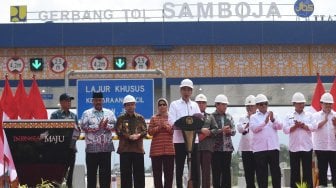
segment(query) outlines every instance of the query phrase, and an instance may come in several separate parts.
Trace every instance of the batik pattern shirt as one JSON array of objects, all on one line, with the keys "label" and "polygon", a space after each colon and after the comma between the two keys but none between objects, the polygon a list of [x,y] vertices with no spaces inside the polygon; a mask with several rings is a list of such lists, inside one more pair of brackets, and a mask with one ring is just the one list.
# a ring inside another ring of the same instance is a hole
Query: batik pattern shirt
[{"label": "batik pattern shirt", "polygon": [[[132,114],[132,115],[125,113],[118,117],[116,125],[116,132],[119,137],[119,142],[118,153],[131,152],[140,153],[144,153],[143,143],[143,139],[147,134],[147,126],[145,120],[143,116],[137,113]],[[140,138],[137,140],[131,140],[129,137],[133,134],[140,134]]]},{"label": "batik pattern shirt", "polygon": [[[81,121],[81,127],[82,129],[85,133],[86,151],[87,153],[110,152],[114,151],[114,146],[112,140],[112,133],[116,120],[114,113],[110,110],[104,108],[100,111],[97,110],[93,108],[90,109],[85,111],[84,110]],[[99,123],[104,119],[108,119],[108,123],[106,127],[99,127]]]},{"label": "batik pattern shirt", "polygon": [[229,125],[231,128],[231,133],[228,135],[221,133],[217,134],[215,137],[216,141],[215,139],[214,151],[233,151],[234,149],[232,141],[231,136],[234,136],[236,133],[235,126],[233,118],[230,114],[226,113],[222,115],[216,111],[211,115],[213,115],[217,123],[219,129],[222,129],[224,126]]}]

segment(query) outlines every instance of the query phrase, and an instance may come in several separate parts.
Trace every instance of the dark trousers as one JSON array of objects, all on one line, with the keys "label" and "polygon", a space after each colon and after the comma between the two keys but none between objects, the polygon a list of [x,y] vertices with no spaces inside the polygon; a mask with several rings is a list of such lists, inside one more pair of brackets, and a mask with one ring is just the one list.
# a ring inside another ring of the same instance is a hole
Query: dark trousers
[{"label": "dark trousers", "polygon": [[66,176],[67,180],[66,183],[68,188],[72,188],[72,184],[73,174],[75,163],[76,155],[76,151],[73,149],[69,148],[68,153],[68,159],[66,165],[66,169],[69,170],[68,173],[67,178]]},{"label": "dark trousers", "polygon": [[291,187],[296,187],[296,183],[300,183],[301,182],[300,167],[302,162],[302,182],[306,182],[308,186],[308,187],[312,188],[313,187],[312,178],[312,151],[300,151],[298,152],[289,152],[290,156],[290,165],[291,169],[290,170],[291,174],[290,181]]},{"label": "dark trousers", "polygon": [[280,188],[281,186],[281,173],[279,165],[279,151],[277,150],[267,150],[269,151],[265,151],[255,152],[254,154],[256,169],[257,180],[259,188],[267,188],[268,186],[268,167],[269,165],[270,169],[272,180],[272,187],[275,188]]},{"label": "dark trousers", "polygon": [[336,187],[336,151],[325,151],[317,150],[315,151],[317,158],[318,162],[319,178],[319,184],[323,186],[327,186],[327,177],[328,163],[329,165],[331,170],[332,180],[333,187]]},{"label": "dark trousers", "polygon": [[145,186],[145,182],[144,161],[144,154],[140,153],[130,152],[126,152],[124,153],[120,153],[120,162],[121,182],[121,188],[132,188],[133,184],[133,179],[134,181],[134,188],[144,188]]},{"label": "dark trousers", "polygon": [[246,185],[247,188],[255,188],[255,171],[256,173],[255,166],[254,155],[252,151],[242,151],[242,159],[244,170]]},{"label": "dark trousers", "polygon": [[97,171],[99,168],[99,182],[100,188],[110,188],[111,178],[111,152],[100,152],[98,153],[86,153],[87,178],[88,188],[96,188],[97,181],[96,174],[97,176]]},{"label": "dark trousers", "polygon": [[[185,160],[188,154],[186,150],[185,145],[184,143],[175,143],[174,145],[175,149],[175,153],[176,171],[176,187],[179,188],[183,188],[183,180],[182,182],[183,173],[185,162]],[[199,188],[200,186],[199,184],[200,174],[198,152],[198,144],[194,144],[194,147],[191,156],[191,177],[193,184],[193,188]]]},{"label": "dark trousers", "polygon": [[[155,156],[151,157],[152,164],[152,168],[154,180],[154,184],[155,188],[172,188],[173,179],[174,173],[174,156],[172,155],[163,155],[161,156]],[[164,174],[164,185],[162,182],[162,170]]]},{"label": "dark trousers", "polygon": [[216,151],[213,153],[212,160],[212,170],[213,188],[231,188],[231,167],[232,151],[227,152],[229,151],[220,152]]},{"label": "dark trousers", "polygon": [[202,188],[210,188],[210,180],[211,168],[212,152],[210,151],[205,150],[203,151],[199,151],[200,164],[201,168],[202,176]]}]

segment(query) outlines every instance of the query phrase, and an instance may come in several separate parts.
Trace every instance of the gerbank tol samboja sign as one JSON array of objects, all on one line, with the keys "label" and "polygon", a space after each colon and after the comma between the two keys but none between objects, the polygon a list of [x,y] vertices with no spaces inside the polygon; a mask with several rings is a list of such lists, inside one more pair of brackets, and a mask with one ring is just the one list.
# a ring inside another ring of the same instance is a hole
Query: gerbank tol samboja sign
[{"label": "gerbank tol samboja sign", "polygon": [[295,4],[281,4],[274,2],[270,2],[266,3],[262,2],[249,3],[245,2],[237,2],[233,3],[225,2],[209,2],[205,3],[201,2],[191,4],[186,2],[177,4],[171,2],[167,2],[163,4],[161,9],[128,9],[114,10],[110,9],[98,10],[68,10],[46,11],[28,11],[27,17],[29,22],[46,22],[50,21],[55,22],[110,22],[145,21],[237,21],[249,21],[256,20],[260,21],[265,20],[298,20],[298,17],[306,18],[313,14],[314,8],[313,3],[309,0],[297,0]]},{"label": "gerbank tol samboja sign", "polygon": [[[211,3],[204,3],[190,4],[186,3],[180,4],[176,4],[169,2],[165,2],[163,6],[162,10],[160,10],[161,14],[161,18],[169,19],[194,18],[229,18],[234,17],[243,18],[252,17],[256,18],[265,17],[270,17],[272,16],[281,17],[281,14],[279,10],[278,5],[274,2],[266,5],[261,2],[257,4],[251,4],[244,2],[240,2],[236,4],[233,4],[225,2],[221,2],[217,4]],[[110,20],[120,18],[131,19],[154,18],[153,14],[150,14],[150,10],[131,9],[115,10],[105,9],[107,10],[76,11],[78,10],[64,11],[40,11],[38,16],[40,20],[48,21],[65,20],[101,19]]]}]

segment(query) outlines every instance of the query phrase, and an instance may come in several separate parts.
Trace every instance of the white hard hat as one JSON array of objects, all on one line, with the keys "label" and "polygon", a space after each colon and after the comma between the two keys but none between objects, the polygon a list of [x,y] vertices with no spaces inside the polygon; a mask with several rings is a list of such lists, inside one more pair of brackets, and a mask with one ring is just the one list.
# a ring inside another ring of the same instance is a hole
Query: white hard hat
[{"label": "white hard hat", "polygon": [[221,94],[220,94],[218,95],[217,95],[214,102],[217,103],[222,103],[229,104],[228,99],[225,95]]},{"label": "white hard hat", "polygon": [[292,101],[290,102],[292,102],[295,103],[293,102],[300,103],[305,103],[306,101],[305,97],[304,96],[301,92],[296,92],[292,97]]},{"label": "white hard hat", "polygon": [[193,88],[193,82],[189,79],[184,79],[183,81],[182,79],[180,86],[179,85],[180,88],[185,87]]},{"label": "white hard hat", "polygon": [[203,94],[199,94],[195,97],[195,101],[198,101],[207,102],[207,97]]},{"label": "white hard hat", "polygon": [[128,96],[125,96],[123,100],[123,104],[134,102],[136,102],[135,98],[131,95],[126,95]]},{"label": "white hard hat", "polygon": [[321,97],[320,102],[327,103],[334,103],[333,96],[329,93],[328,92],[324,93]]},{"label": "white hard hat", "polygon": [[255,105],[256,104],[255,100],[255,96],[253,95],[248,95],[250,96],[246,97],[245,101],[245,105]]},{"label": "white hard hat", "polygon": [[268,102],[268,101],[267,97],[263,94],[258,94],[255,99],[255,102],[258,103],[264,102]]}]

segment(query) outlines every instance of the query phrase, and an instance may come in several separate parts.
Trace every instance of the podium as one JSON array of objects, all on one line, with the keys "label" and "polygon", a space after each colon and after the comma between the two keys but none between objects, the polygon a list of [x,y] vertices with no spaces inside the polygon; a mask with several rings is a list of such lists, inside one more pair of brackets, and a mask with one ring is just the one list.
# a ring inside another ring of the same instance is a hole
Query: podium
[{"label": "podium", "polygon": [[20,184],[26,184],[30,187],[41,183],[41,179],[50,181],[51,182],[60,183],[62,182],[67,171],[66,166],[72,135],[75,125],[75,120],[61,120],[18,120],[4,121],[3,125],[17,172]]},{"label": "podium", "polygon": [[204,124],[203,115],[201,114],[195,114],[192,116],[186,116],[182,117],[175,122],[174,125],[175,126],[182,130],[183,137],[185,142],[185,146],[188,156],[187,154],[188,170],[188,181],[187,188],[193,188],[193,183],[191,171],[191,161],[192,159],[191,154],[193,150],[196,135],[196,131],[202,128],[203,124]]}]

